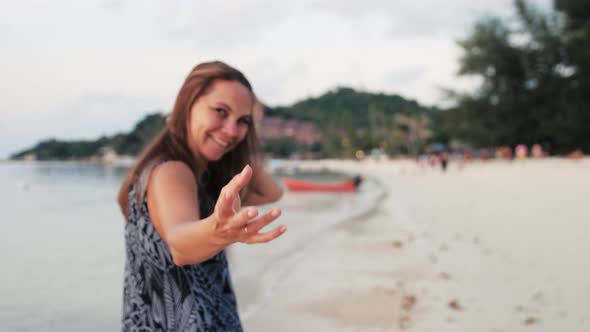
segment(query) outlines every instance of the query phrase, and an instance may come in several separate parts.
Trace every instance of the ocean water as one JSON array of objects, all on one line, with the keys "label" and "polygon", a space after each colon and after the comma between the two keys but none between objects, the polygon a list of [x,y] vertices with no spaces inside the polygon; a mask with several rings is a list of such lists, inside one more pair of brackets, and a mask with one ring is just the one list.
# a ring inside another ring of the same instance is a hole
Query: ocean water
[{"label": "ocean water", "polygon": [[[0,325],[2,331],[120,331],[120,323],[124,258],[123,220],[116,203],[117,191],[127,169],[81,163],[49,162],[38,163],[0,162],[0,195],[3,230],[0,234],[0,260],[3,266],[0,276]],[[321,234],[338,223],[350,221],[371,209],[381,193],[376,184],[366,181],[357,193],[288,193],[276,204],[260,207],[263,211],[279,205],[283,210],[283,215],[274,224],[286,224],[289,230],[280,238],[270,243],[259,245],[235,244],[227,249],[231,271],[238,298],[241,317],[245,320],[261,313],[261,309],[272,301],[273,292],[308,253],[305,249]],[[315,178],[337,179],[338,175],[316,174]]]}]

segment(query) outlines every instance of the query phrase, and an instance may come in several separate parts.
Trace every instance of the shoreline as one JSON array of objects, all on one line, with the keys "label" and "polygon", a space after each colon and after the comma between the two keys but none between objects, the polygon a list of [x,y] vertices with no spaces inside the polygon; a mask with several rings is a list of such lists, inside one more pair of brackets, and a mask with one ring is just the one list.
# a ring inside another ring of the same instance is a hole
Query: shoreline
[{"label": "shoreline", "polygon": [[[303,210],[296,209],[290,212],[289,202],[318,199],[325,200],[331,194],[320,193],[304,194],[296,193],[284,198],[283,204],[285,220],[279,222],[287,224],[290,229],[285,240],[267,244],[258,248],[239,246],[230,250],[230,267],[234,274],[234,284],[236,288],[242,320],[246,322],[255,317],[271,302],[275,293],[298,265],[307,259],[315,241],[331,230],[353,222],[373,213],[384,196],[383,190],[371,180],[361,193],[347,193],[338,197],[344,197],[355,204],[347,204],[331,197],[336,204],[321,208],[318,215],[310,214]],[[260,268],[250,272],[244,272],[243,267],[237,262],[252,260],[265,261]],[[269,256],[266,252],[279,251]],[[306,220],[302,226],[298,219]],[[248,251],[255,253],[247,258]],[[349,206],[358,206],[352,210]]]}]

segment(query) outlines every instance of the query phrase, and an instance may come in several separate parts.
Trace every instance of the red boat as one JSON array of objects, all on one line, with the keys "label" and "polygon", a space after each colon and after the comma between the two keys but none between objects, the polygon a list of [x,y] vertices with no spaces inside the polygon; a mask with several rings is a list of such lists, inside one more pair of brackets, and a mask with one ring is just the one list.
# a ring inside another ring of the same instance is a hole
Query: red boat
[{"label": "red boat", "polygon": [[294,191],[305,191],[328,192],[352,192],[356,190],[361,181],[349,180],[345,181],[336,183],[314,182],[296,179],[282,177],[282,181],[289,190]]}]

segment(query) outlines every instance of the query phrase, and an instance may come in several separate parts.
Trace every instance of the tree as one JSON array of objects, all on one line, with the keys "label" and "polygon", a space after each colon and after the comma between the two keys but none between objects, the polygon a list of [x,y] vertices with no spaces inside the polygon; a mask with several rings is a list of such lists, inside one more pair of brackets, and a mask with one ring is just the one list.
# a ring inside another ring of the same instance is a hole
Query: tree
[{"label": "tree", "polygon": [[[588,5],[581,5],[576,1],[556,1],[557,8],[561,10],[562,16],[556,12],[544,13],[522,0],[516,0],[515,7],[518,19],[514,23],[491,17],[481,19],[468,37],[458,43],[464,52],[460,60],[460,75],[471,75],[481,78],[481,84],[475,93],[469,94],[450,93],[457,104],[436,120],[444,133],[439,137],[460,138],[478,146],[509,145],[542,143],[553,148],[553,152],[566,152],[577,147],[590,148],[588,137],[589,121],[587,109],[590,104],[587,96],[589,75],[584,68],[588,68]],[[575,12],[574,19],[569,17]]]}]

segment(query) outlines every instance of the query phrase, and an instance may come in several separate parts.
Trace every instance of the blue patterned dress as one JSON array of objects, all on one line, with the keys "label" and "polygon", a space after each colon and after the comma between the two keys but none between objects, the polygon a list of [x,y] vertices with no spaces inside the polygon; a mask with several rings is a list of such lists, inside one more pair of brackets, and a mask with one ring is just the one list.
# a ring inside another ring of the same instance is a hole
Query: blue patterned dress
[{"label": "blue patterned dress", "polygon": [[205,262],[179,267],[174,264],[169,248],[161,239],[150,219],[147,206],[147,198],[143,198],[141,206],[137,206],[135,196],[136,183],[130,187],[129,196],[128,222],[125,227],[126,257],[124,285],[122,331],[242,331],[241,323],[238,314],[236,300],[231,282],[225,251],[219,253]]}]

